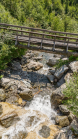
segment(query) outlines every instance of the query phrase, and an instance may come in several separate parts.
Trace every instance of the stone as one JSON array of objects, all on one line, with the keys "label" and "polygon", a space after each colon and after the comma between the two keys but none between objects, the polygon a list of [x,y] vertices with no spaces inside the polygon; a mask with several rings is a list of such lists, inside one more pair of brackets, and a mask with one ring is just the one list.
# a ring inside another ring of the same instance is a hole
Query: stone
[{"label": "stone", "polygon": [[40,56],[38,57],[34,57],[33,60],[39,61],[40,60],[44,57]]},{"label": "stone", "polygon": [[65,82],[69,83],[71,78],[72,78],[72,73],[67,73],[64,78],[65,80]]},{"label": "stone", "polygon": [[52,84],[54,81],[54,76],[52,75],[47,75],[47,77]]},{"label": "stone", "polygon": [[19,98],[21,97],[17,94],[15,95],[9,95],[11,96],[7,98],[6,101],[7,102],[14,105],[19,106],[20,105],[21,106],[25,106],[26,104],[27,103],[23,100],[21,99],[23,98]]},{"label": "stone", "polygon": [[59,134],[54,137],[54,139],[68,139],[66,136],[66,134],[62,132],[59,133]]},{"label": "stone", "polygon": [[67,108],[67,106],[63,105],[59,105],[59,108],[61,112],[65,115],[69,115],[70,113],[70,112]]},{"label": "stone", "polygon": [[70,111],[70,114],[68,116],[69,121],[72,122],[75,117],[75,115],[73,115]]},{"label": "stone", "polygon": [[33,124],[36,125],[40,120],[38,117],[34,116],[28,116],[26,123],[26,126],[29,127],[33,126]]},{"label": "stone", "polygon": [[38,70],[43,67],[43,64],[39,62],[37,62],[31,61],[27,66],[28,69],[31,70]]},{"label": "stone", "polygon": [[74,119],[71,124],[70,126],[70,130],[71,128],[72,130],[77,137],[78,137],[78,121],[77,121]]},{"label": "stone", "polygon": [[41,129],[39,130],[39,134],[44,138],[48,138],[50,136],[50,132],[51,130],[48,126],[44,125],[43,125]]},{"label": "stone", "polygon": [[59,87],[65,83],[64,76],[62,76],[62,77],[57,83],[58,88]]},{"label": "stone", "polygon": [[1,103],[0,106],[0,116],[3,112],[3,109]]},{"label": "stone", "polygon": [[32,91],[28,88],[27,88],[24,90],[19,92],[19,95],[22,99],[27,100],[31,100],[33,96],[32,93]]},{"label": "stone", "polygon": [[55,72],[55,68],[53,67],[49,69],[49,71],[53,76]]},{"label": "stone", "polygon": [[12,113],[9,113],[1,117],[0,116],[0,121],[1,125],[5,127],[6,128],[10,127],[13,123],[19,120],[19,119],[18,115],[14,112],[10,112]]},{"label": "stone", "polygon": [[53,75],[58,79],[60,79],[63,75],[63,74],[67,72],[69,68],[65,65],[63,65],[63,66],[56,70],[55,74]]},{"label": "stone", "polygon": [[21,65],[23,65],[27,64],[27,59],[24,55],[21,60]]},{"label": "stone", "polygon": [[27,137],[28,133],[24,131],[19,131],[16,135],[11,138],[14,139],[25,139]]},{"label": "stone", "polygon": [[62,93],[60,88],[56,88],[58,89],[54,90],[51,96],[51,103],[55,105],[56,106],[62,103],[62,101],[64,98],[65,97],[63,93]]},{"label": "stone", "polygon": [[64,127],[69,126],[70,123],[67,116],[56,116],[55,120],[57,125],[58,124],[60,125],[58,126]]},{"label": "stone", "polygon": [[53,66],[57,64],[59,62],[60,58],[56,57],[57,58],[53,57],[52,58],[51,57],[47,63],[48,65]]},{"label": "stone", "polygon": [[78,72],[78,61],[74,61],[70,63],[69,66],[72,72]]},{"label": "stone", "polygon": [[70,59],[66,57],[61,59],[64,61],[68,61]]},{"label": "stone", "polygon": [[17,71],[22,70],[21,66],[19,62],[13,61],[12,63],[12,67],[10,67],[14,70],[19,70]]},{"label": "stone", "polygon": [[5,101],[6,97],[6,95],[3,89],[0,89],[0,101]]},{"label": "stone", "polygon": [[1,81],[1,86],[5,87],[7,83],[8,84],[10,81],[10,79],[9,78],[2,78]]}]

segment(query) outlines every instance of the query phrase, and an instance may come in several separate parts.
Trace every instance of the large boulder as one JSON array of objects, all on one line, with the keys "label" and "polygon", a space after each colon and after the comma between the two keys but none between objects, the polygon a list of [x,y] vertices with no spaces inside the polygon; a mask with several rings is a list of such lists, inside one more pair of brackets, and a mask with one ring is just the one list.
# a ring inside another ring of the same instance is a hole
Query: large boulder
[{"label": "large boulder", "polygon": [[27,66],[28,69],[31,70],[38,70],[43,67],[42,63],[38,62],[31,61]]},{"label": "large boulder", "polygon": [[10,79],[8,78],[2,78],[1,81],[1,86],[5,87],[10,81]]},{"label": "large boulder", "polygon": [[44,125],[43,125],[41,129],[39,130],[39,134],[44,138],[48,138],[50,136],[50,132],[51,130],[48,126]]},{"label": "large boulder", "polygon": [[54,81],[54,75],[49,75],[48,73],[47,77],[52,84]]},{"label": "large boulder", "polygon": [[31,100],[33,96],[32,93],[33,92],[29,89],[27,88],[24,90],[19,92],[20,97],[25,100]]},{"label": "large boulder", "polygon": [[67,73],[64,78],[65,80],[65,82],[69,83],[71,78],[72,78],[72,73]]},{"label": "large boulder", "polygon": [[19,70],[17,71],[22,70],[21,66],[19,62],[13,61],[12,63],[12,67],[10,67],[14,70]]},{"label": "large boulder", "polygon": [[59,62],[60,58],[56,57],[52,57],[52,59],[51,57],[47,63],[48,65],[53,66]]},{"label": "large boulder", "polygon": [[6,98],[6,94],[3,89],[0,89],[0,101],[5,101]]},{"label": "large boulder", "polygon": [[53,75],[58,79],[60,79],[63,75],[63,74],[67,72],[69,68],[65,65],[63,65],[63,66],[56,70],[55,74]]},{"label": "large boulder", "polygon": [[62,101],[65,97],[63,93],[61,92],[61,88],[56,88],[58,89],[54,90],[51,96],[51,103],[55,105],[56,106],[62,103]]},{"label": "large boulder", "polygon": [[70,123],[67,116],[56,116],[55,121],[57,122],[55,123],[62,127],[70,126],[69,125]]},{"label": "large boulder", "polygon": [[67,108],[67,106],[63,105],[59,105],[59,108],[61,112],[65,115],[69,115],[70,113],[70,112]]},{"label": "large boulder", "polygon": [[75,62],[71,62],[69,65],[69,66],[73,73],[74,72],[78,72],[78,61],[73,61]]}]

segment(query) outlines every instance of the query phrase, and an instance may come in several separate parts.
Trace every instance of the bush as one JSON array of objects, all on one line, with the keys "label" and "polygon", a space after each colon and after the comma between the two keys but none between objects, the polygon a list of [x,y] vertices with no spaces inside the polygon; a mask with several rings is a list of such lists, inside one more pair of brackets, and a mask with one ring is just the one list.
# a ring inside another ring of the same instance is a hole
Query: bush
[{"label": "bush", "polygon": [[67,105],[70,110],[78,117],[78,73],[74,73],[72,77],[72,80],[71,78],[69,83],[67,83],[66,89],[62,92],[66,95],[65,96],[69,98],[69,100],[64,100],[63,103]]}]

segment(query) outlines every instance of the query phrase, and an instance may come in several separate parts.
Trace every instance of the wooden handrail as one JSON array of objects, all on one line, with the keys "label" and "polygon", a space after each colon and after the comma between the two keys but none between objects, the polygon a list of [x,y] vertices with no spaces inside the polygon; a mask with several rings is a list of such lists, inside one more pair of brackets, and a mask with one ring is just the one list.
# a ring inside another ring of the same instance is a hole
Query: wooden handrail
[{"label": "wooden handrail", "polygon": [[78,34],[76,33],[63,32],[59,31],[50,30],[37,28],[28,27],[15,25],[8,24],[2,23],[0,23],[0,25],[4,26],[13,27],[21,28],[34,30],[43,31],[43,32],[56,33],[62,34],[73,35],[78,36]]}]

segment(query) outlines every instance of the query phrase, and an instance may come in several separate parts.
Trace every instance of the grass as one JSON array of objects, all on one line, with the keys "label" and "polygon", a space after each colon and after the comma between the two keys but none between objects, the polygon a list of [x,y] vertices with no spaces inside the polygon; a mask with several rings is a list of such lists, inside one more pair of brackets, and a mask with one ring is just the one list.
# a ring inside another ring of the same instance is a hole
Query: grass
[{"label": "grass", "polygon": [[72,80],[71,78],[69,83],[65,83],[68,85],[66,85],[66,89],[64,89],[63,94],[64,92],[65,96],[69,98],[69,100],[64,100],[63,103],[64,104],[68,106],[68,107],[73,113],[74,114],[78,117],[78,73],[73,73]]}]

